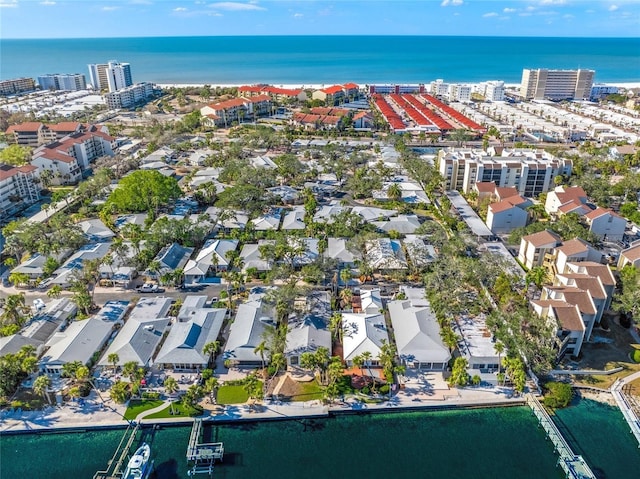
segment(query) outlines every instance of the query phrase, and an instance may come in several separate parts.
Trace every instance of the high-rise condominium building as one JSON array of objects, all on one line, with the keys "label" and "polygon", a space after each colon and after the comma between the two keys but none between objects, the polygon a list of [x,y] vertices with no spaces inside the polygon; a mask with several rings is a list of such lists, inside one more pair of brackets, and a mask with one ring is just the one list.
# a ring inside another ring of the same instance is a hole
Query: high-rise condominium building
[{"label": "high-rise condominium building", "polygon": [[9,95],[18,93],[27,92],[35,90],[35,82],[32,78],[28,78],[24,77],[24,78],[13,79],[0,81],[0,95]]},{"label": "high-rise condominium building", "polygon": [[110,61],[106,70],[107,74],[107,79],[109,92],[114,92],[129,86],[133,85],[130,64],[128,63],[121,63],[114,61]]},{"label": "high-rise condominium building", "polygon": [[38,77],[37,81],[41,89],[46,90],[60,90],[73,91],[86,89],[86,80],[84,75],[76,73],[77,74],[49,74]]},{"label": "high-rise condominium building", "polygon": [[97,90],[101,90],[108,89],[107,72],[108,64],[88,64],[89,74],[89,81],[93,88]]},{"label": "high-rise condominium building", "polygon": [[524,69],[521,84],[521,94],[524,98],[538,100],[546,99],[551,100],[563,100],[567,99],[582,100],[589,100],[595,74],[595,70],[560,70],[538,69]]}]

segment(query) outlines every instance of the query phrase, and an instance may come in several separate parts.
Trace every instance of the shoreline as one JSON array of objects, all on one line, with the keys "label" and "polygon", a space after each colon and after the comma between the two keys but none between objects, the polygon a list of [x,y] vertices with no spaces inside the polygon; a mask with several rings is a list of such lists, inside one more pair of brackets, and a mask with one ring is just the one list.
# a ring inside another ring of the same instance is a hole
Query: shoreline
[{"label": "shoreline", "polygon": [[[247,411],[237,416],[235,412],[231,414],[207,415],[185,418],[152,419],[148,420],[142,419],[137,423],[141,429],[152,427],[183,427],[191,425],[198,418],[202,419],[204,424],[212,424],[229,425],[234,424],[285,421],[299,421],[307,419],[326,419],[352,415],[364,415],[390,413],[464,410],[471,409],[487,409],[526,406],[526,401],[523,395],[519,397],[480,401],[474,400],[469,401],[433,403],[414,405],[367,404],[362,408],[351,408],[347,409],[343,406],[318,406],[308,409],[309,413],[285,415],[281,412],[248,413]],[[30,427],[26,424],[10,428],[0,428],[1,435],[50,434],[60,434],[67,433],[125,429],[130,426],[124,419],[119,422],[114,422],[99,424],[71,425],[67,426],[61,425],[50,427]],[[297,403],[291,403],[284,407],[295,408]]]},{"label": "shoreline", "polygon": [[[212,88],[234,88],[242,86],[267,85],[285,89],[295,89],[316,90],[324,88],[332,85],[326,84],[320,84],[306,83],[302,84],[274,83],[258,83],[254,82],[238,83],[217,84],[199,83],[173,83],[155,82],[149,79],[149,82],[154,84],[163,89],[174,88],[201,88],[208,84]],[[628,82],[605,81],[594,83],[594,86],[598,85],[615,86],[626,89],[635,88],[640,88],[640,81]],[[366,85],[390,85],[419,84],[415,82],[363,82],[358,85],[362,88]],[[505,82],[505,88],[519,88],[521,83],[509,83]],[[464,84],[477,84],[482,82],[452,82],[449,83]],[[425,82],[424,85],[429,85]]]}]

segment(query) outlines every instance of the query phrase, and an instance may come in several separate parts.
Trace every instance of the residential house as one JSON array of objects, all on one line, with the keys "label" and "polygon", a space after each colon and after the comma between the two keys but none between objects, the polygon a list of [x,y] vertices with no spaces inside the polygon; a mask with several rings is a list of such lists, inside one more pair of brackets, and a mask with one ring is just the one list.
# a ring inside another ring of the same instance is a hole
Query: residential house
[{"label": "residential house", "polygon": [[562,206],[565,206],[565,211],[568,207],[565,205],[570,205],[574,208],[579,208],[587,203],[588,197],[584,190],[580,187],[576,186],[571,187],[565,186],[559,186],[547,193],[545,205],[545,209],[547,213],[552,215],[557,213]]},{"label": "residential house", "polygon": [[77,224],[89,242],[97,243],[98,242],[104,242],[112,240],[115,234],[112,230],[105,225],[101,219],[96,218],[82,221]]},{"label": "residential house", "polygon": [[599,263],[602,259],[603,255],[588,243],[580,238],[577,238],[567,241],[556,247],[552,253],[548,255],[548,260],[554,272],[565,272],[567,263],[571,262],[592,261]]},{"label": "residential house", "polygon": [[20,335],[29,340],[42,344],[46,343],[53,334],[60,329],[64,329],[68,321],[76,315],[77,311],[77,306],[67,297],[55,299],[48,304],[44,310],[40,312],[20,331]]},{"label": "residential house", "polygon": [[254,269],[259,272],[270,271],[272,266],[270,261],[263,259],[260,250],[260,246],[267,244],[273,244],[274,240],[259,240],[259,243],[245,243],[240,254],[243,266],[243,271],[247,271],[249,269]]},{"label": "residential house", "polygon": [[611,210],[599,207],[583,216],[589,226],[589,230],[604,241],[620,241],[624,238],[627,220]]},{"label": "residential house", "polygon": [[234,321],[230,326],[229,335],[223,353],[223,358],[230,361],[234,365],[241,367],[257,367],[264,366],[268,356],[268,352],[260,353],[256,349],[263,340],[263,334],[267,328],[276,326],[270,311],[263,306],[262,295],[251,295],[248,301],[239,305]]},{"label": "residential house", "polygon": [[288,364],[292,366],[299,366],[301,354],[315,352],[321,347],[326,348],[331,356],[332,344],[331,333],[328,328],[329,319],[331,315],[331,304],[330,295],[323,291],[316,291],[307,296],[304,300],[305,306],[305,312],[299,317],[289,318],[286,345],[284,352]]},{"label": "residential house", "polygon": [[188,314],[178,314],[178,321],[174,323],[155,360],[156,364],[166,369],[181,370],[201,370],[207,368],[210,364],[210,355],[204,351],[206,345],[217,340],[225,318],[226,308],[211,308],[201,307],[199,308],[189,308]]},{"label": "residential house", "polygon": [[379,313],[372,314],[362,313],[342,313],[343,342],[343,358],[348,367],[352,367],[354,363],[353,360],[356,356],[362,356],[363,353],[369,353],[371,359],[364,364],[367,366],[375,366],[379,365],[379,357],[381,352],[381,348],[385,342],[389,343],[389,336],[385,325],[384,316]]},{"label": "residential house", "polygon": [[171,298],[157,297],[152,298],[146,297],[139,300],[131,312],[130,316],[113,341],[107,349],[98,364],[102,367],[112,365],[108,359],[110,354],[116,353],[119,359],[116,365],[121,366],[128,362],[134,362],[141,367],[147,367],[153,364],[153,357],[159,345],[170,322],[168,315],[173,301]]},{"label": "residential house", "polygon": [[45,265],[50,257],[54,259],[58,264],[68,256],[70,252],[69,250],[64,250],[63,252],[56,254],[52,254],[49,256],[42,255],[37,253],[21,263],[12,270],[11,273],[19,273],[28,275],[30,280],[33,281],[43,277],[45,273]]},{"label": "residential house", "polygon": [[157,279],[168,273],[173,273],[177,270],[184,269],[194,249],[190,247],[184,247],[174,242],[161,250],[153,260],[159,262],[159,268],[155,271],[148,270],[144,273],[151,278]]},{"label": "residential house", "polygon": [[555,326],[556,331],[555,335],[558,342],[558,358],[568,353],[575,357],[579,355],[585,336],[586,327],[581,317],[579,307],[574,304],[570,304],[562,300],[547,299],[545,300],[536,300],[530,301],[534,310],[540,317],[545,318]]},{"label": "residential house", "polygon": [[[392,301],[388,303],[389,313],[394,332],[398,353],[401,363],[407,367],[422,370],[430,370],[441,371],[445,370],[451,357],[449,349],[443,342],[440,335],[440,326],[426,299],[419,301],[415,305],[411,299]],[[420,289],[423,297],[424,297],[424,290]]]},{"label": "residential house", "polygon": [[226,271],[230,266],[229,252],[237,250],[238,240],[211,239],[206,241],[194,260],[188,260],[184,268],[185,283],[191,284],[200,282],[210,275],[220,271]]},{"label": "residential house", "polygon": [[117,326],[121,325],[129,305],[129,301],[108,301],[98,313],[90,318],[82,321],[74,321],[65,330],[56,332],[45,345],[49,348],[39,361],[39,369],[46,374],[58,376],[62,373],[64,365],[78,360],[84,365],[92,365],[94,355],[102,350]]},{"label": "residential house", "polygon": [[370,223],[377,221],[383,221],[398,214],[396,210],[378,208],[374,207],[356,206],[352,208],[351,212],[359,215],[366,221]]},{"label": "residential house", "polygon": [[412,234],[420,227],[420,222],[416,214],[409,215],[401,214],[397,216],[388,218],[386,221],[376,221],[372,222],[379,230],[388,233],[394,231],[403,235]]},{"label": "residential house", "polygon": [[277,231],[280,225],[282,209],[278,208],[274,208],[269,212],[251,220],[251,222],[255,231]]},{"label": "residential house", "polygon": [[373,128],[374,124],[374,118],[370,112],[363,111],[355,114],[352,119],[353,123],[353,127],[356,129],[369,129]]},{"label": "residential house", "polygon": [[305,226],[304,219],[306,214],[304,206],[296,206],[287,211],[283,218],[281,229],[284,231],[303,230],[307,227]]},{"label": "residential house", "polygon": [[530,200],[528,200],[521,196],[518,195],[509,197],[498,202],[490,204],[488,207],[486,223],[488,227],[493,233],[497,235],[511,233],[514,229],[525,227],[528,221],[528,213],[525,209],[532,204]]},{"label": "residential house", "polygon": [[499,354],[495,350],[495,341],[491,333],[486,324],[486,320],[485,315],[481,314],[474,317],[467,315],[463,315],[458,317],[454,326],[454,330],[461,338],[458,343],[458,348],[461,354],[469,362],[468,371],[471,376],[479,375],[483,381],[493,382],[497,379],[495,375],[498,372],[501,359]]},{"label": "residential house", "polygon": [[103,242],[99,243],[90,243],[82,246],[72,255],[68,258],[66,262],[53,273],[54,277],[46,282],[50,284],[56,284],[65,287],[69,286],[74,279],[73,275],[74,271],[82,268],[84,262],[90,260],[102,260],[109,252],[112,243]]},{"label": "residential house", "polygon": [[358,296],[360,300],[359,311],[355,312],[360,312],[368,314],[372,314],[381,313],[383,309],[383,305],[381,297],[381,293],[380,288],[373,288],[371,289],[362,289]]},{"label": "residential house", "polygon": [[427,243],[423,236],[416,235],[407,235],[403,241],[404,247],[409,260],[416,269],[424,269],[437,258],[436,250],[433,245]]},{"label": "residential house", "polygon": [[387,238],[380,238],[372,240],[366,242],[366,260],[371,267],[376,271],[397,270],[402,270],[407,268],[406,259],[400,241]]},{"label": "residential house", "polygon": [[621,269],[628,265],[630,265],[640,270],[640,240],[631,244],[631,246],[625,249],[621,252],[620,257],[618,263],[618,269]]},{"label": "residential house", "polygon": [[528,269],[538,266],[542,266],[546,254],[552,252],[556,247],[562,243],[560,236],[548,229],[540,232],[528,235],[522,236],[518,256],[518,260]]},{"label": "residential house", "polygon": [[354,267],[359,256],[358,254],[349,250],[347,244],[347,240],[343,238],[334,238],[330,237],[327,241],[327,248],[324,253],[324,257],[338,261],[338,268],[350,267]]}]

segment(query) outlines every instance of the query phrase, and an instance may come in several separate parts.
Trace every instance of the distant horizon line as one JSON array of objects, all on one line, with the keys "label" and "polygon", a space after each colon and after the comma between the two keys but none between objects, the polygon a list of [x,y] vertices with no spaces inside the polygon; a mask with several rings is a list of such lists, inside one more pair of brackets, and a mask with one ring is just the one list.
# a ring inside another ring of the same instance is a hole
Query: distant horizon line
[{"label": "distant horizon line", "polygon": [[106,36],[84,37],[24,37],[0,38],[0,42],[7,40],[79,40],[124,39],[165,38],[239,38],[262,37],[281,37],[289,38],[310,37],[352,37],[356,38],[371,37],[417,37],[450,38],[454,37],[461,38],[519,38],[528,39],[532,38],[551,39],[578,39],[601,40],[635,40],[640,41],[640,37],[634,36],[546,36],[524,35],[444,35],[394,34],[307,34],[275,35],[267,34],[237,35],[219,35],[203,34],[201,35],[155,35],[133,36]]}]

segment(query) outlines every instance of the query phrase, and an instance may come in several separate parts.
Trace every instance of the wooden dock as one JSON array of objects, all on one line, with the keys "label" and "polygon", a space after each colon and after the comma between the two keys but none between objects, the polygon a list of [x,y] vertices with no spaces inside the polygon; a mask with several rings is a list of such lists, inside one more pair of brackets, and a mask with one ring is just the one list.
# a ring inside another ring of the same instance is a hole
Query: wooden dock
[{"label": "wooden dock", "polygon": [[112,458],[108,461],[106,470],[96,472],[92,479],[121,479],[122,474],[124,473],[123,467],[127,462],[127,457],[139,429],[138,425],[133,426],[130,424],[127,428]]},{"label": "wooden dock", "polygon": [[198,474],[213,474],[213,470],[216,460],[223,461],[224,449],[223,443],[201,443],[202,431],[202,419],[197,418],[194,421],[187,449],[186,456],[190,464],[188,472],[189,477]]},{"label": "wooden dock", "polygon": [[582,456],[575,454],[572,450],[545,409],[540,403],[537,398],[530,394],[526,394],[527,403],[554,445],[554,451],[558,453],[559,457],[557,464],[561,466],[567,478],[574,479],[596,479],[596,477]]}]

